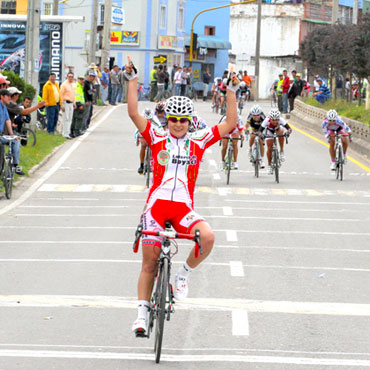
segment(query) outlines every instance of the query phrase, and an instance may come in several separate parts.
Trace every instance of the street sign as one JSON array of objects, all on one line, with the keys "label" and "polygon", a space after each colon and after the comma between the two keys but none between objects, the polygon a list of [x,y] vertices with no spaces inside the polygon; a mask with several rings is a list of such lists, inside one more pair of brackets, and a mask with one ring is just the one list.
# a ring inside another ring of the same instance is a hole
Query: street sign
[{"label": "street sign", "polygon": [[117,24],[124,24],[125,20],[125,14],[123,8],[113,7],[112,8],[112,23]]},{"label": "street sign", "polygon": [[157,64],[162,64],[167,62],[167,56],[161,55],[156,55],[158,56],[154,56],[154,63]]}]

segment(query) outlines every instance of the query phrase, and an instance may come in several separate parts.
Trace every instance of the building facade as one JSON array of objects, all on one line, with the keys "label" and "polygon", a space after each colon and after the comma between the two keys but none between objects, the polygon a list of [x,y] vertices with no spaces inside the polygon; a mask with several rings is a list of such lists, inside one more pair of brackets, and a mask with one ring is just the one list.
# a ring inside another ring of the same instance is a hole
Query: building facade
[{"label": "building facade", "polygon": [[[197,48],[194,50],[192,66],[193,72],[193,78],[195,82],[200,81],[203,73],[208,67],[212,75],[212,79],[223,74],[224,70],[228,68],[228,50],[232,48],[229,40],[230,24],[230,7],[214,10],[202,14],[195,20],[194,27],[194,31],[198,36]],[[190,65],[189,60],[189,52],[191,27],[194,17],[202,10],[229,4],[230,1],[212,1],[189,1],[187,5],[186,20],[186,32],[187,36],[185,41],[186,49],[186,65]]]}]

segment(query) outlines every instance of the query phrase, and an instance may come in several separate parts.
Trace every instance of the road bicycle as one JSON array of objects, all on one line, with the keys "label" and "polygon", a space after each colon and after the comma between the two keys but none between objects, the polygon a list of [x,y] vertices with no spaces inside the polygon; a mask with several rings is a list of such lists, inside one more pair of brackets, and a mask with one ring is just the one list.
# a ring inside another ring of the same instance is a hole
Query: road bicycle
[{"label": "road bicycle", "polygon": [[342,139],[343,136],[347,136],[349,135],[344,135],[336,132],[335,134],[330,135],[335,137],[335,157],[336,155],[335,161],[336,167],[335,171],[336,175],[336,179],[342,181],[343,179],[343,167],[345,163],[345,159],[343,150]]},{"label": "road bicycle", "polygon": [[145,176],[145,180],[146,186],[148,189],[150,185],[150,179],[152,171],[151,168],[151,148],[150,150],[149,146],[146,146],[145,156],[144,163],[144,168],[143,175]]},{"label": "road bicycle", "polygon": [[[259,170],[261,167],[261,162],[262,162],[260,142],[258,133],[252,132],[251,131],[250,135],[254,135],[255,137],[254,143],[252,149],[252,153],[250,161],[254,167],[255,171],[255,177],[259,178]],[[263,141],[263,137],[261,137],[262,139]]]},{"label": "road bicycle", "polygon": [[271,165],[273,172],[275,175],[275,179],[276,183],[279,183],[279,169],[281,166],[281,162],[278,148],[277,139],[281,137],[285,137],[286,143],[287,144],[288,144],[288,140],[289,134],[285,133],[281,135],[277,135],[275,131],[272,135],[267,135],[266,138],[272,138],[273,140],[272,156],[271,161]]},{"label": "road bicycle", "polygon": [[[18,139],[23,137],[15,136],[4,135],[0,137],[1,137],[9,141],[9,145],[7,144],[0,144],[0,155],[1,160],[0,169],[0,176],[4,186],[5,190],[5,195],[7,199],[11,199],[15,170],[11,142]],[[5,146],[8,146],[8,151],[5,150]]]},{"label": "road bicycle", "polygon": [[[233,141],[238,140],[242,141],[241,142],[241,149],[243,145],[243,139],[241,138],[236,138],[229,136],[231,137],[224,137],[221,139],[227,139],[228,141],[228,145],[224,163],[224,169],[226,176],[226,181],[227,185],[229,184],[230,180],[230,173],[232,168],[234,164],[234,152]],[[220,144],[221,146],[221,142],[220,140]]]},{"label": "road bicycle", "polygon": [[217,113],[218,113],[220,105],[220,98],[219,93],[217,93],[216,98],[214,103],[212,103],[212,112]]},{"label": "road bicycle", "polygon": [[175,239],[187,239],[195,242],[195,257],[198,258],[203,252],[200,240],[200,231],[197,229],[194,234],[188,234],[178,233],[172,230],[170,222],[166,222],[166,229],[163,231],[153,231],[143,230],[143,226],[139,223],[135,235],[135,241],[133,247],[133,251],[137,253],[142,235],[148,235],[162,237],[160,255],[158,259],[158,270],[156,275],[150,303],[148,327],[147,333],[136,332],[136,336],[149,338],[155,323],[154,340],[155,363],[159,363],[161,354],[164,329],[164,323],[165,319],[169,321],[172,313],[174,313],[174,298],[172,284],[170,283],[171,265],[171,260],[173,256],[177,254],[178,246]]}]

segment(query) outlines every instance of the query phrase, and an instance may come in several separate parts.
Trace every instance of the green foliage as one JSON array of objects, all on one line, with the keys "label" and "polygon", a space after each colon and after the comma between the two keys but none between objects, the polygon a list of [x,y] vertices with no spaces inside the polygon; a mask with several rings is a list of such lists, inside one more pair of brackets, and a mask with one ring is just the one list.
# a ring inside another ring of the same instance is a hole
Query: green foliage
[{"label": "green foliage", "polygon": [[348,102],[344,100],[336,100],[336,101],[332,99],[326,102],[324,105],[320,103],[314,98],[303,99],[305,103],[325,110],[335,109],[338,113],[341,116],[353,119],[370,125],[370,110],[366,110],[364,106],[359,106],[355,104]]},{"label": "green foliage", "polygon": [[20,97],[19,102],[23,101],[24,97],[27,96],[31,98],[32,101],[35,98],[36,94],[36,90],[32,85],[28,84],[26,84],[24,80],[18,75],[13,72],[9,71],[1,71],[1,73],[5,76],[7,76],[7,79],[11,82],[10,86],[15,87],[17,87],[22,93]]}]

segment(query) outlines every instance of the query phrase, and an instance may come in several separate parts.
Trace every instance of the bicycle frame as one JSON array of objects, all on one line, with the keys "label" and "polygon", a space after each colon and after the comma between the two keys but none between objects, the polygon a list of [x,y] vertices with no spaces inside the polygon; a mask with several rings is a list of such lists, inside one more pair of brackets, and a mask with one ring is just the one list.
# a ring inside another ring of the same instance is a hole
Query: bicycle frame
[{"label": "bicycle frame", "polygon": [[336,167],[336,179],[342,181],[343,181],[343,176],[344,156],[342,138],[343,136],[347,137],[349,135],[341,134],[340,134],[336,132],[333,136],[333,134],[330,135],[331,137],[335,137],[335,144],[334,149],[336,157],[335,159]]},{"label": "bicycle frame", "polygon": [[250,135],[254,135],[256,137],[255,138],[252,151],[251,161],[254,166],[255,170],[255,177],[259,178],[259,170],[261,166],[261,162],[262,158],[261,157],[260,138],[258,134],[259,133],[251,132]]},{"label": "bicycle frame", "polygon": [[[221,139],[227,139],[228,141],[225,159],[225,164],[224,169],[226,173],[227,179],[227,185],[229,184],[231,168],[231,166],[234,161],[233,156],[234,158],[234,150],[233,141],[238,140],[242,141],[241,142],[241,148],[243,144],[243,142],[242,138],[236,138],[229,136],[231,137],[224,137]],[[221,141],[220,144],[221,146]]]},{"label": "bicycle frame", "polygon": [[279,135],[275,132],[274,131],[272,135],[266,135],[265,138],[272,138],[273,140],[271,164],[273,171],[275,174],[275,180],[278,184],[279,182],[279,168],[281,167],[281,163],[279,153],[277,142],[277,138],[281,137],[285,137],[286,141],[287,144],[288,142],[288,135],[285,133],[281,135]]}]

